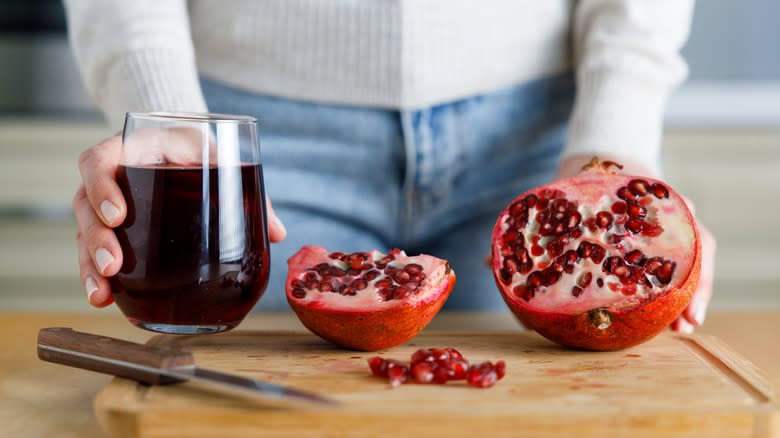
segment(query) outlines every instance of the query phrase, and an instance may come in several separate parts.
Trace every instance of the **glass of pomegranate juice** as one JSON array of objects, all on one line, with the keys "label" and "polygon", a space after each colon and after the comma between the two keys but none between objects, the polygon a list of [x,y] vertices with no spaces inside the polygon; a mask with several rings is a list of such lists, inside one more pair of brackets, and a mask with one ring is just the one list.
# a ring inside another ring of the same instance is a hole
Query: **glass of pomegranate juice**
[{"label": "glass of pomegranate juice", "polygon": [[127,203],[127,217],[123,224],[115,229],[124,257],[120,272],[110,280],[115,302],[132,324],[156,332],[183,334],[215,333],[231,329],[238,325],[259,299],[266,288],[269,272],[269,244],[267,235],[264,187],[256,133],[256,120],[252,117],[210,114],[128,113],[125,121],[121,160],[115,177]]}]

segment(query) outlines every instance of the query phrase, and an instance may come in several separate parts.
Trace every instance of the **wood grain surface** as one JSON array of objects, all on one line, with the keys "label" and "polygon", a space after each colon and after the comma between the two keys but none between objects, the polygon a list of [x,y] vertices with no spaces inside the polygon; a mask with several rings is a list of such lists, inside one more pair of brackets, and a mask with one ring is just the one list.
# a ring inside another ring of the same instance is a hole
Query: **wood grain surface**
[{"label": "wood grain surface", "polygon": [[[104,438],[109,435],[98,426],[93,410],[94,397],[112,380],[108,376],[40,361],[36,354],[35,341],[40,328],[50,326],[67,326],[83,331],[102,334],[138,342],[145,342],[154,335],[132,326],[113,308],[85,313],[43,313],[39,312],[19,313],[0,312],[0,436],[29,437]],[[715,335],[743,356],[768,373],[776,389],[780,384],[780,311],[711,312],[700,332]],[[433,331],[518,332],[518,324],[508,313],[440,313],[424,333]],[[243,330],[269,330],[304,331],[302,327],[292,314],[252,314],[238,329]]]},{"label": "wood grain surface", "polygon": [[156,336],[149,342],[155,346],[190,350],[200,366],[325,394],[343,403],[338,409],[280,409],[193,388],[188,384],[150,387],[115,378],[98,396],[94,405],[99,422],[116,437],[203,437],[246,436],[262,432],[262,436],[475,436],[487,429],[494,436],[510,436],[522,429],[524,436],[637,437],[665,436],[758,437],[779,436],[771,422],[777,411],[772,385],[757,369],[714,337],[665,334],[639,347],[617,352],[582,352],[557,347],[533,333],[425,333],[406,345],[378,352],[379,356],[407,360],[417,348],[455,346],[471,361],[506,360],[507,376],[490,389],[475,389],[462,382],[439,385],[405,385],[395,388],[369,374],[366,359],[376,354],[339,349],[310,334],[269,331],[238,331],[214,336]]}]

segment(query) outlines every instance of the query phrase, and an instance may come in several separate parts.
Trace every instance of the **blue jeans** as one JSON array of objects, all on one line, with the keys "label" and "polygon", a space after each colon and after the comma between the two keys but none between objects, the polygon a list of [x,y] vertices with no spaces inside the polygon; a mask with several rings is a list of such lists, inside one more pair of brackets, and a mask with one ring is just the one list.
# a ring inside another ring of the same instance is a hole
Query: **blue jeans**
[{"label": "blue jeans", "polygon": [[264,310],[288,310],[284,290],[288,257],[308,243],[342,251],[401,248],[412,254],[422,252],[449,260],[457,276],[457,283],[444,309],[497,310],[506,308],[495,285],[491,270],[483,262],[490,253],[491,231],[499,212],[517,195],[530,188],[548,182],[553,176],[565,137],[566,124],[573,104],[574,78],[568,73],[420,110],[400,111],[313,103],[250,93],[205,78],[201,82],[209,109],[214,112],[257,116],[266,190],[288,231],[287,240],[271,247],[271,275],[269,286],[256,308]]}]

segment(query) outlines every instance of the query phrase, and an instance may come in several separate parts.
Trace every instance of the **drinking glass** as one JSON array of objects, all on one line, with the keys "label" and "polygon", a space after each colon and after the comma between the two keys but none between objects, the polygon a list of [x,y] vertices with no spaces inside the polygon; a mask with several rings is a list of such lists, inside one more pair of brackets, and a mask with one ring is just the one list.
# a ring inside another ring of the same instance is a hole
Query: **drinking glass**
[{"label": "drinking glass", "polygon": [[151,112],[126,114],[121,158],[115,177],[127,203],[127,217],[123,224],[115,229],[124,257],[121,269],[110,281],[115,302],[132,324],[151,331],[178,334],[214,333],[229,330],[238,325],[261,297],[267,285],[269,272],[269,249],[263,177],[256,132],[256,121],[253,117],[205,113],[181,114]]}]

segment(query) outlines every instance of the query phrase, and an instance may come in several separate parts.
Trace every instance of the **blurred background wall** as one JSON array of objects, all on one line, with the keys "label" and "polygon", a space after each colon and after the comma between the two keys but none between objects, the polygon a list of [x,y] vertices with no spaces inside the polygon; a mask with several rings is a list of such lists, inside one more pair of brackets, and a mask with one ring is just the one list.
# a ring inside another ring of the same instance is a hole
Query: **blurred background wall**
[{"label": "blurred background wall", "polygon": [[[780,48],[780,28],[774,23],[780,15],[780,3],[775,0],[699,0],[697,4],[691,37],[683,52],[690,65],[690,80],[671,98],[667,112],[664,157],[668,180],[696,202],[699,218],[711,227],[719,242],[713,308],[728,309],[780,307],[780,206]],[[68,206],[79,181],[76,160],[81,150],[110,134],[84,90],[66,42],[63,8],[59,0],[1,0],[0,5],[0,310],[40,309],[57,310],[88,310],[83,290],[78,281],[74,239],[76,227]]]}]

